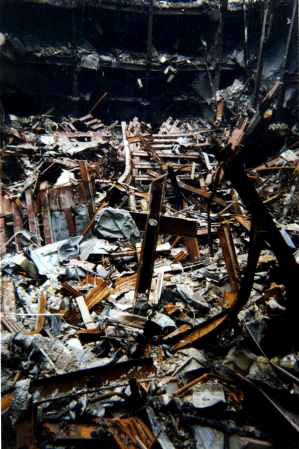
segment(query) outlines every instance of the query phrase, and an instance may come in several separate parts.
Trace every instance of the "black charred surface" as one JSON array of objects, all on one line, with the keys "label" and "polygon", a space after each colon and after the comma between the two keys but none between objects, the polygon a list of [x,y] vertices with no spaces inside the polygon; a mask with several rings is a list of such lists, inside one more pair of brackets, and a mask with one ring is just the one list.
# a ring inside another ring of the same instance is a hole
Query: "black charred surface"
[{"label": "black charred surface", "polygon": [[[255,76],[263,16],[264,1],[249,3],[247,12],[248,30],[247,66],[244,60],[244,16],[242,2],[222,2],[223,7],[219,9],[219,2],[203,0],[179,2],[154,2],[151,60],[147,61],[149,1],[91,0],[82,1],[68,0],[2,0],[1,5],[0,30],[6,38],[0,49],[0,91],[5,107],[12,112],[40,112],[52,107],[59,113],[87,113],[103,93],[109,93],[95,112],[108,119],[129,119],[137,114],[140,118],[160,121],[170,115],[185,118],[193,114],[209,117],[216,86],[220,89],[227,88],[236,78],[245,83]],[[266,29],[265,50],[261,89],[265,89],[280,76],[293,2],[289,0],[272,2],[271,17]],[[286,82],[286,107],[296,110],[297,99],[294,95],[294,88],[298,86],[297,35],[295,24],[284,78]],[[208,81],[207,70],[211,74]]]}]

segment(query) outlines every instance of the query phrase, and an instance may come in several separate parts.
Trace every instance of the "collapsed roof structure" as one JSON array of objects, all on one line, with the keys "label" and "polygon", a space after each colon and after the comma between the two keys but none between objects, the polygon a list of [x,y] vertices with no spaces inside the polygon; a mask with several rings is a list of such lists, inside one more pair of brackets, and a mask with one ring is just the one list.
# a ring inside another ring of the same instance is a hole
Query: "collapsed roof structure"
[{"label": "collapsed roof structure", "polygon": [[0,215],[1,287],[1,380],[2,444],[5,449],[35,449],[95,447],[130,449],[286,449],[299,448],[299,360],[297,330],[298,309],[297,290],[299,255],[299,13],[298,0],[172,0],[2,0],[0,7],[0,109],[1,165]]},{"label": "collapsed roof structure", "polygon": [[26,103],[26,107],[39,112],[53,105],[63,113],[73,110],[89,110],[100,97],[105,96],[100,107],[102,116],[111,119],[128,119],[135,115],[141,118],[160,123],[171,115],[189,116],[195,113],[201,116],[209,116],[213,110],[211,103],[217,91],[231,86],[236,79],[243,83],[258,83],[267,88],[278,78],[285,80],[287,92],[285,99],[289,107],[296,108],[297,102],[292,90],[298,81],[297,67],[298,51],[295,31],[288,43],[290,26],[297,21],[292,21],[292,1],[280,0],[271,2],[259,0],[250,1],[232,0],[219,1],[191,0],[183,2],[171,1],[88,0],[84,1],[34,0],[6,0],[1,3],[0,29],[5,36],[0,53],[2,69],[0,83],[5,102]]}]

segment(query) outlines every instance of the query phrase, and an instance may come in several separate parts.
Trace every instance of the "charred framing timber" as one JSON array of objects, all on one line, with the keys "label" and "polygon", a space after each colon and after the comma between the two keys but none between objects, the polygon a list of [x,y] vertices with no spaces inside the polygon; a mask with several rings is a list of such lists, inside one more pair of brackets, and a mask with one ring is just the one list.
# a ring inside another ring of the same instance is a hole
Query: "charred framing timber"
[{"label": "charred framing timber", "polygon": [[270,16],[271,10],[272,0],[267,0],[264,4],[264,11],[262,29],[259,47],[259,52],[258,56],[257,69],[256,73],[254,90],[253,97],[253,106],[256,108],[258,101],[258,97],[261,79],[262,75],[263,65],[264,50],[265,44],[266,30],[267,24]]},{"label": "charred framing timber", "polygon": [[152,182],[150,193],[150,203],[149,210],[141,252],[135,291],[135,310],[139,310],[140,303],[144,296],[148,297],[149,291],[151,286],[156,250],[157,245],[161,219],[160,218],[161,208],[164,195],[166,175],[163,175]]},{"label": "charred framing timber", "polygon": [[43,232],[45,239],[46,244],[48,244],[54,242],[53,229],[52,231],[51,215],[49,203],[49,194],[48,189],[46,189],[40,192],[41,203],[41,207],[43,220]]},{"label": "charred framing timber", "polygon": [[31,388],[32,392],[39,392],[39,399],[36,403],[36,405],[52,398],[56,399],[61,394],[71,393],[73,388],[78,386],[83,389],[90,388],[96,388],[102,385],[109,380],[119,379],[122,375],[128,378],[137,377],[142,377],[154,371],[152,358],[144,358],[136,360],[135,359],[110,365],[89,368],[68,372],[69,373],[55,375],[50,377],[46,377],[33,381]]},{"label": "charred framing timber", "polygon": [[235,316],[241,309],[248,301],[253,287],[255,273],[262,248],[263,242],[263,237],[259,232],[257,224],[254,222],[251,227],[250,234],[250,244],[248,254],[247,265],[241,281],[237,300],[233,311]]},{"label": "charred framing timber", "polygon": [[[173,217],[163,216],[163,214],[160,218],[160,222],[159,233],[164,234],[177,235],[185,237],[196,237],[197,233],[197,224],[196,220],[179,218]],[[144,230],[146,228],[147,218],[147,214],[138,212],[130,212],[137,226],[140,230]]]},{"label": "charred framing timber", "polygon": [[[287,310],[290,316],[294,318],[298,316],[299,306],[296,293],[297,287],[297,279],[299,272],[299,268],[290,248],[285,241],[282,235],[276,226],[267,208],[263,203],[258,194],[253,184],[247,176],[238,158],[235,158],[229,161],[225,161],[222,165],[226,176],[231,182],[244,204],[247,208],[252,217],[252,220],[259,231],[262,232],[263,239],[269,244],[280,265],[281,273],[287,292]],[[253,267],[257,256],[252,256],[252,267]],[[243,288],[241,284],[239,296],[240,298]],[[248,280],[248,285],[251,283]]]},{"label": "charred framing timber", "polygon": [[195,261],[199,259],[200,255],[200,250],[197,238],[195,238],[185,237],[184,239],[187,250],[190,257],[191,261]]},{"label": "charred framing timber", "polygon": [[[113,438],[120,449],[131,449],[150,448],[154,445],[156,438],[142,420],[136,417],[131,417],[126,419],[115,418],[111,419],[105,419],[99,420],[90,424],[82,423],[68,424],[54,423],[50,421],[43,422],[42,429],[50,439],[51,443],[56,445],[79,446],[83,444],[89,447],[93,447],[101,442],[104,447],[116,447],[113,443]],[[105,433],[105,437],[103,439],[103,432],[98,432],[100,426]]]},{"label": "charred framing timber", "polygon": [[223,207],[226,207],[227,205],[225,201],[225,200],[214,195],[210,192],[204,189],[196,187],[191,186],[179,180],[178,183],[179,187],[180,187],[185,190],[199,195],[207,200],[211,199],[211,202],[219,205]]},{"label": "charred framing timber", "polygon": [[232,289],[235,292],[239,290],[240,276],[240,270],[237,258],[234,244],[230,229],[230,225],[227,223],[223,223],[220,227],[218,231],[218,235],[219,237],[224,259],[226,266],[230,282]]},{"label": "charred framing timber", "polygon": [[29,229],[32,235],[36,237],[39,244],[40,242],[41,244],[41,239],[40,235],[39,226],[35,201],[33,198],[32,191],[28,189],[27,189],[25,193],[26,204],[28,216]]}]

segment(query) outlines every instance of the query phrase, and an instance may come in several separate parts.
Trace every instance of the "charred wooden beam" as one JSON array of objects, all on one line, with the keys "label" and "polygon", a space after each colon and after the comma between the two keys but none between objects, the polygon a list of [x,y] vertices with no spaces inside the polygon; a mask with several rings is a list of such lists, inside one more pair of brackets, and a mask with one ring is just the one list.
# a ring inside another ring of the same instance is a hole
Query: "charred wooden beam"
[{"label": "charred wooden beam", "polygon": [[[286,286],[287,296],[288,311],[291,317],[298,317],[299,309],[299,305],[296,294],[297,288],[297,280],[299,272],[299,268],[293,255],[292,250],[287,244],[279,230],[275,224],[270,213],[259,196],[252,182],[247,176],[238,158],[235,158],[230,161],[226,161],[222,165],[224,169],[226,177],[230,180],[252,217],[252,221],[256,223],[260,234],[261,231],[263,238],[270,246],[279,263],[284,284]],[[252,257],[254,260],[258,256]]]},{"label": "charred wooden beam", "polygon": [[142,245],[135,292],[135,310],[139,308],[141,301],[144,297],[144,295],[148,296],[151,285],[154,266],[154,263],[161,219],[160,217],[162,204],[164,193],[166,175],[163,175],[152,182],[150,194],[151,194],[149,212],[146,225],[144,239]]},{"label": "charred wooden beam", "polygon": [[[187,237],[195,237],[197,234],[197,224],[196,220],[179,218],[173,217],[164,216],[160,216],[160,223],[159,234],[167,234],[180,236]],[[145,229],[147,221],[147,214],[138,212],[131,212],[131,214],[136,223],[137,227],[141,230]]]}]

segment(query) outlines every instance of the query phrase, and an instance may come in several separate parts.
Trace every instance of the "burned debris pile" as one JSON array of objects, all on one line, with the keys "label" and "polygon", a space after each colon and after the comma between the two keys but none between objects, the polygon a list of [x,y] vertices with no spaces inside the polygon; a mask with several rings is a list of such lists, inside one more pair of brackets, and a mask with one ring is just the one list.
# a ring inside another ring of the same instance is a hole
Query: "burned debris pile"
[{"label": "burned debris pile", "polygon": [[22,23],[16,18],[14,0],[5,0],[6,16],[0,13],[0,123],[1,159],[0,219],[1,283],[1,384],[2,444],[5,449],[39,449],[95,447],[129,449],[297,449],[299,445],[299,349],[298,345],[299,211],[299,114],[298,0],[227,0],[160,1],[130,0],[17,0]]},{"label": "burned debris pile", "polygon": [[[50,115],[22,118],[10,115],[3,128],[1,223],[2,312],[2,422],[6,429],[3,438],[4,447],[28,448],[79,447],[83,445],[122,448],[202,449],[298,447],[298,345],[296,336],[298,311],[297,288],[299,253],[298,197],[299,155],[298,128],[276,120],[282,83],[273,84],[255,111],[242,104],[237,122],[228,122],[229,97],[218,102],[214,121],[167,119],[157,130],[137,119],[108,126],[90,114],[80,118],[55,119]],[[265,147],[256,156],[250,146],[265,137],[261,131],[275,134],[281,150]]]},{"label": "burned debris pile", "polygon": [[144,121],[159,124],[171,116],[188,117],[195,115],[207,118],[214,114],[214,101],[216,93],[232,86],[232,90],[246,90],[246,82],[257,91],[261,85],[269,88],[275,79],[282,79],[286,85],[285,106],[289,111],[298,109],[298,101],[294,91],[298,78],[297,15],[293,13],[293,0],[127,0],[2,0],[0,4],[0,92],[4,105],[19,116],[30,110],[32,114],[44,112],[54,106],[56,111],[64,115],[75,114],[79,111],[89,111],[102,98],[96,109],[107,122],[114,120],[130,120],[135,116]]}]

